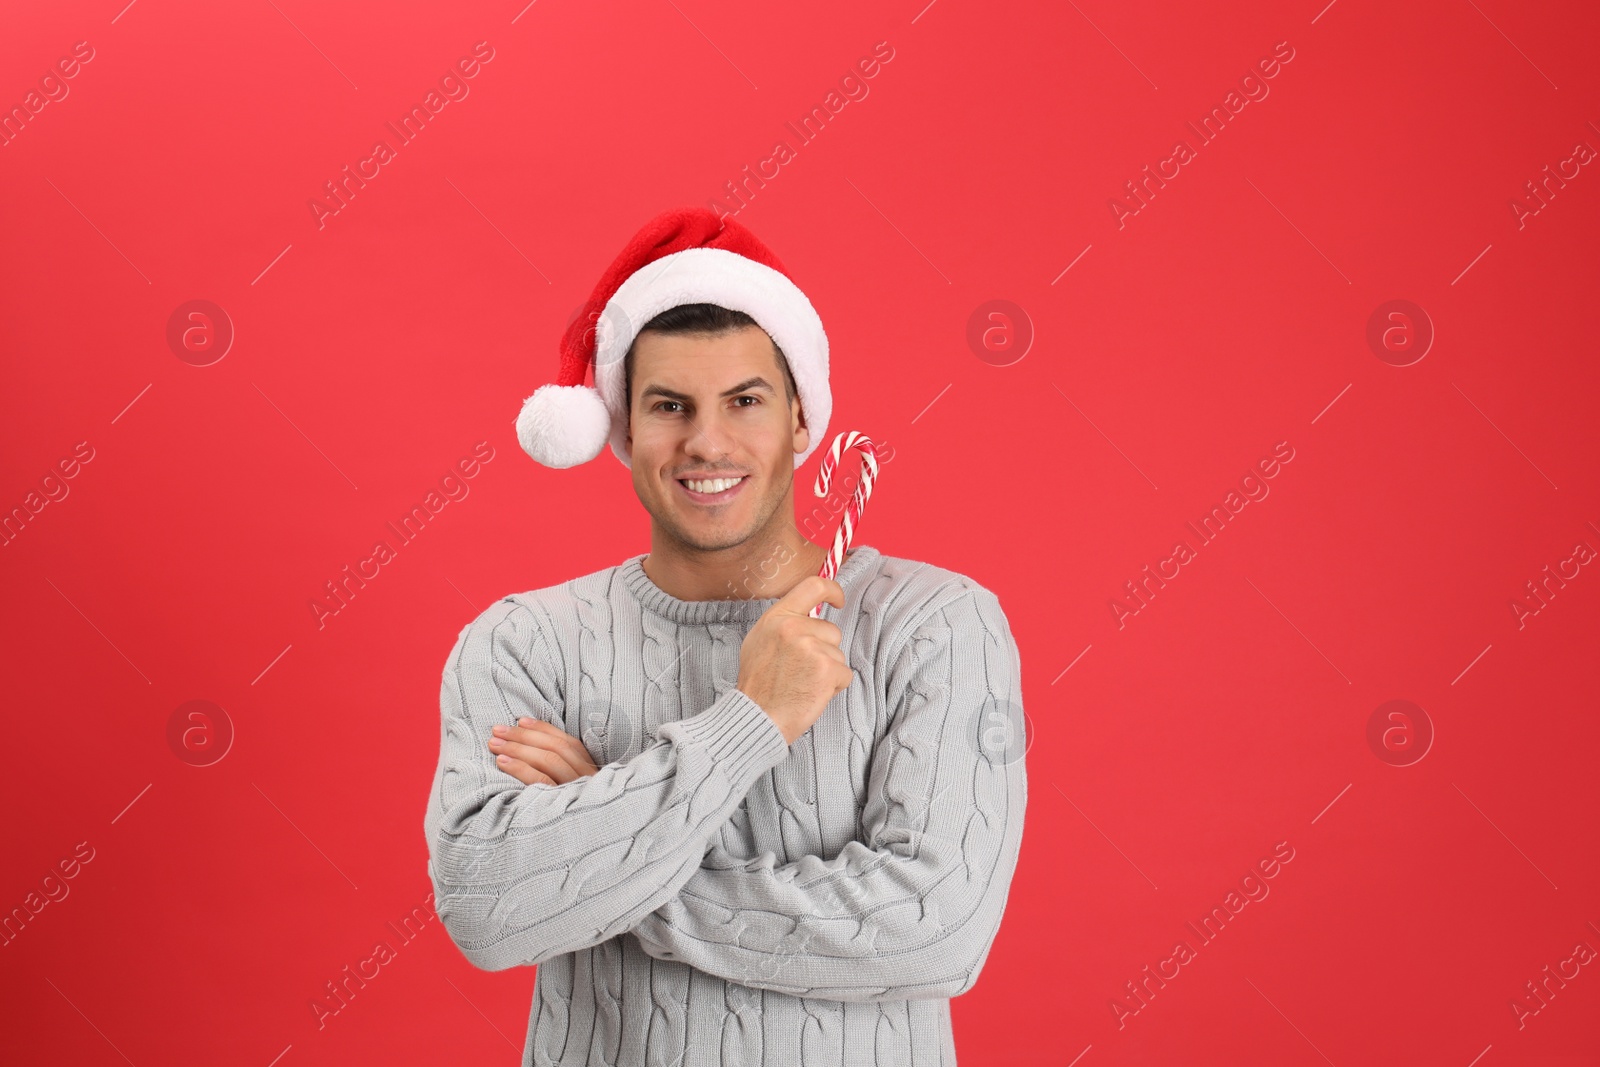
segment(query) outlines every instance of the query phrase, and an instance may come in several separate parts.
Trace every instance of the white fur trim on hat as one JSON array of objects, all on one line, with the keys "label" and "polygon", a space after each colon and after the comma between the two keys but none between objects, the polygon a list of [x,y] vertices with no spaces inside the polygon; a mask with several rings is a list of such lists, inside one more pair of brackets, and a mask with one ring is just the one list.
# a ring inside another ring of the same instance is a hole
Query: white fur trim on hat
[{"label": "white fur trim on hat", "polygon": [[517,438],[526,452],[541,464],[558,469],[567,468],[587,462],[598,456],[605,444],[611,427],[611,417],[599,393],[588,385],[566,386],[546,384],[524,401],[515,422]]},{"label": "white fur trim on hat", "polygon": [[623,374],[624,355],[641,328],[659,313],[684,304],[709,303],[750,314],[784,353],[796,385],[809,434],[808,448],[794,457],[798,469],[823,440],[831,414],[828,342],[820,318],[806,295],[784,274],[744,256],[723,249],[696,247],[667,255],[638,270],[617,289],[596,325],[595,388],[611,415],[610,445],[616,457],[631,469],[631,458],[626,441],[630,421]]}]

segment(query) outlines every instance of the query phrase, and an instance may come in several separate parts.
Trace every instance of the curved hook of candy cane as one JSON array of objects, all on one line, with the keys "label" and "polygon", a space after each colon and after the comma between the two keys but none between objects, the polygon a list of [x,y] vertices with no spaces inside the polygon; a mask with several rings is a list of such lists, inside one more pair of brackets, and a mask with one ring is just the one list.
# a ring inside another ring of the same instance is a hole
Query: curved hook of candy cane
[{"label": "curved hook of candy cane", "polygon": [[820,498],[826,496],[831,486],[835,470],[844,450],[854,447],[860,448],[863,454],[863,460],[872,476],[876,477],[878,466],[875,454],[875,445],[867,435],[859,431],[850,431],[836,435],[828,453],[823,459],[814,488],[814,495]]},{"label": "curved hook of candy cane", "polygon": [[[847,506],[833,543],[820,571],[821,576],[830,579],[835,578],[853,538],[855,528],[873,488],[879,469],[873,442],[867,435],[858,431],[837,434],[822,463],[813,493],[820,498],[826,496],[832,484],[833,476],[845,449],[852,448],[861,451],[863,463],[862,475]],[[808,613],[813,617],[821,617],[823,604],[819,603]]]}]

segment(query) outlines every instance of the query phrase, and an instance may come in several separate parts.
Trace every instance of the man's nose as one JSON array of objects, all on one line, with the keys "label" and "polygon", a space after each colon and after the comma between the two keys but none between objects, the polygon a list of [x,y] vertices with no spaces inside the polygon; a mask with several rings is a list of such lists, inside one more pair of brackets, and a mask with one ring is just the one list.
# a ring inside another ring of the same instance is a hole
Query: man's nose
[{"label": "man's nose", "polygon": [[686,451],[697,458],[724,457],[734,448],[732,428],[722,413],[713,411],[707,414],[698,414],[689,423],[689,438],[685,446]]}]

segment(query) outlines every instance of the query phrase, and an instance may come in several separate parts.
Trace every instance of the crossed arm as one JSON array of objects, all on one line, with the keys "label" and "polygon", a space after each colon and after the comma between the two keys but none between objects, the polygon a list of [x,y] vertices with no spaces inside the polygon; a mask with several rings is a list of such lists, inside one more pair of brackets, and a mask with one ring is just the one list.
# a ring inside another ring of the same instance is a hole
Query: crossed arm
[{"label": "crossed arm", "polygon": [[[610,907],[590,944],[630,929],[648,955],[684,963],[743,985],[829,1000],[879,1000],[957,996],[973,986],[996,933],[1019,850],[1026,796],[1019,658],[1005,617],[992,593],[975,588],[925,616],[896,654],[888,680],[891,723],[871,758],[859,840],[848,842],[832,860],[810,855],[782,865],[773,853],[742,861],[713,844],[716,831],[764,767],[695,831],[667,865],[669,891],[635,895],[625,915]],[[581,744],[532,708],[534,722],[507,731],[506,744],[479,751],[504,753],[501,780],[529,794],[578,793],[659,753],[662,743],[623,763],[596,768]]]},{"label": "crossed arm", "polygon": [[759,705],[734,688],[696,715],[660,726],[655,742],[626,762],[612,763],[562,785],[526,785],[495,769],[488,745],[494,726],[528,716],[555,726],[561,704],[550,654],[537,620],[528,608],[505,599],[462,630],[442,676],[440,754],[424,821],[436,909],[452,939],[472,963],[489,971],[534,964],[611,939],[676,895],[698,868],[708,842],[756,780],[788,755],[784,736]]}]

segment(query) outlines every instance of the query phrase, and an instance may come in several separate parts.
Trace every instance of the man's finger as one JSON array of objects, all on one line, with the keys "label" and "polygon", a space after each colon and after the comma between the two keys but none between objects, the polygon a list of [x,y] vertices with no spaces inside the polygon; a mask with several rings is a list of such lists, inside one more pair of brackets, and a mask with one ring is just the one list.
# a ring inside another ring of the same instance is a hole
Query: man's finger
[{"label": "man's finger", "polygon": [[553,785],[557,784],[549,777],[520,760],[504,755],[496,757],[496,765],[498,769],[510,775],[525,784],[542,784]]},{"label": "man's finger", "polygon": [[558,785],[585,776],[580,770],[570,765],[562,752],[555,749],[551,740],[540,735],[536,735],[526,744],[506,739],[497,738],[490,742],[490,750],[497,755],[506,755],[526,763],[555,780]]},{"label": "man's finger", "polygon": [[[594,773],[598,767],[585,745],[577,738],[569,734],[552,724],[539,719],[523,718],[518,720],[519,728],[538,732],[549,737],[560,745],[567,756],[567,762],[581,773]],[[531,744],[529,737],[514,737],[513,739]]]},{"label": "man's finger", "polygon": [[[533,763],[562,782],[595,773],[597,769],[582,744],[553,725],[537,720],[521,720],[533,723],[527,727],[495,725],[489,748],[496,753],[506,753]],[[548,756],[531,760],[523,749],[544,751]]]},{"label": "man's finger", "polygon": [[835,662],[848,666],[848,661],[846,655],[838,645],[825,640],[818,639],[824,654]]},{"label": "man's finger", "polygon": [[563,753],[575,768],[594,764],[588,751],[581,741],[549,722],[534,718],[524,717],[519,719],[515,727],[495,727],[495,733],[521,743],[541,745]]},{"label": "man's finger", "polygon": [[835,580],[823,578],[819,575],[810,575],[798,582],[771,610],[788,612],[809,617],[810,610],[824,601],[842,609],[846,605],[842,585]]}]

